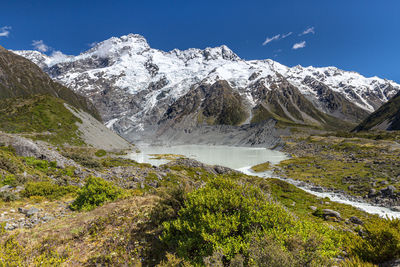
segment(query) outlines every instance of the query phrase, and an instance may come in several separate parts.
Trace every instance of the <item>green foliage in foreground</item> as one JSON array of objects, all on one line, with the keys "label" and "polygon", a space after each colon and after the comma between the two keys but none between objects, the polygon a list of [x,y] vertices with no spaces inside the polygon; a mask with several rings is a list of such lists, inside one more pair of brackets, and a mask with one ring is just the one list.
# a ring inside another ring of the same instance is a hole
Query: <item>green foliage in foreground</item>
[{"label": "green foliage in foreground", "polygon": [[85,184],[78,192],[78,196],[72,204],[71,207],[74,210],[84,211],[88,211],[102,205],[107,202],[115,200],[122,197],[123,193],[121,189],[109,182],[101,178],[91,176],[93,177],[88,178]]},{"label": "green foliage in foreground", "polygon": [[76,186],[62,186],[54,184],[50,182],[42,181],[44,182],[30,182],[26,184],[25,183],[25,188],[22,194],[24,197],[39,196],[45,197],[52,200],[53,199],[58,199],[68,194],[74,193],[78,190]]},{"label": "green foliage in foreground", "polygon": [[380,263],[400,258],[400,219],[377,219],[365,225],[361,233],[362,237],[355,239],[354,242],[352,252],[364,260],[375,263]]},{"label": "green foliage in foreground", "polygon": [[[241,185],[231,180],[222,178],[216,178],[208,183],[205,187],[188,194],[183,206],[178,213],[177,219],[163,223],[164,230],[161,238],[178,256],[197,264],[202,264],[206,258],[218,252],[223,255],[222,260],[225,264],[230,262],[238,255],[242,255],[246,264],[256,263],[262,257],[269,253],[261,248],[266,242],[275,248],[289,262],[296,265],[309,264],[327,264],[327,259],[337,255],[341,246],[340,238],[335,233],[324,226],[309,222],[301,222],[297,220],[281,206],[270,201],[266,195],[258,188],[248,185]],[[260,245],[257,251],[250,244],[259,243]]]}]

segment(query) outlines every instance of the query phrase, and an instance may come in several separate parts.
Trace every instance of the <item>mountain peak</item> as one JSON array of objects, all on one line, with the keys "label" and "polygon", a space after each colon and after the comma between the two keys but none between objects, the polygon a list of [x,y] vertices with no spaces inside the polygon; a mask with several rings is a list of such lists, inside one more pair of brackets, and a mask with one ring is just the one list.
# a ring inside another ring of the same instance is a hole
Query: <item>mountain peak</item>
[{"label": "mountain peak", "polygon": [[102,58],[105,58],[116,54],[120,54],[126,52],[136,53],[140,53],[150,48],[149,44],[148,44],[146,39],[142,36],[138,34],[127,34],[129,35],[124,35],[120,37],[112,37],[106,40],[96,44],[96,45],[87,51],[83,53],[83,55],[87,54],[96,55]]},{"label": "mountain peak", "polygon": [[207,48],[203,50],[203,54],[207,60],[223,59],[228,60],[236,61],[240,60],[240,57],[235,54],[232,50],[225,45],[220,45],[222,46],[212,48],[208,47]]}]

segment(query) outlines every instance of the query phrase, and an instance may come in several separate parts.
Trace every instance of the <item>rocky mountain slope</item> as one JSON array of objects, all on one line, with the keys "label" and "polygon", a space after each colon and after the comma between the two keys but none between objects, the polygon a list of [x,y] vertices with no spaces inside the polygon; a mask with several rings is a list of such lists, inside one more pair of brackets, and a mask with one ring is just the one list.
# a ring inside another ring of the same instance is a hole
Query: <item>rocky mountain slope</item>
[{"label": "rocky mountain slope", "polygon": [[36,140],[42,140],[57,145],[69,144],[74,145],[88,145],[109,150],[130,148],[130,144],[119,136],[108,129],[101,122],[98,112],[91,102],[84,97],[55,82],[37,66],[28,60],[0,47],[0,131],[21,135]]},{"label": "rocky mountain slope", "polygon": [[30,97],[39,94],[44,94],[63,99],[67,103],[75,107],[83,110],[91,114],[98,119],[101,119],[96,109],[90,101],[80,95],[75,93],[69,89],[54,81],[37,66],[28,60],[7,50],[0,46],[0,99],[3,99],[17,97]]},{"label": "rocky mountain slope", "polygon": [[[107,126],[132,139],[147,133],[159,132],[166,119],[173,119],[175,125],[189,114],[186,106],[183,114],[177,114],[176,108],[190,98],[195,96],[195,109],[190,114],[190,123],[184,123],[179,126],[186,131],[203,125],[226,124],[245,124],[256,121],[273,119],[287,123],[321,127],[337,125],[333,120],[357,123],[378,108],[400,90],[400,85],[393,82],[375,77],[367,78],[357,73],[340,70],[334,67],[318,68],[297,66],[290,68],[271,60],[243,60],[225,46],[202,49],[173,50],[166,52],[151,48],[144,37],[134,34],[118,37],[114,37],[99,43],[89,50],[77,56],[68,56],[58,52],[48,56],[36,51],[15,51],[38,65],[55,80],[71,88],[76,92],[90,98],[98,109]],[[232,91],[226,99],[226,89],[222,95],[224,101],[216,103],[208,101],[211,97],[202,98],[199,92],[208,87],[215,87],[224,82]],[[240,106],[234,122],[221,121],[221,111],[226,112],[227,99],[235,100],[229,104]],[[288,99],[281,84],[287,84],[298,97]],[[210,109],[218,113],[208,117]],[[171,118],[172,110],[176,113],[177,118]],[[304,106],[313,110],[304,111]],[[263,113],[255,118],[254,113]]]},{"label": "rocky mountain slope", "polygon": [[353,130],[357,131],[362,131],[374,129],[381,130],[400,130],[400,92],[391,99],[377,110],[369,116],[360,124]]}]

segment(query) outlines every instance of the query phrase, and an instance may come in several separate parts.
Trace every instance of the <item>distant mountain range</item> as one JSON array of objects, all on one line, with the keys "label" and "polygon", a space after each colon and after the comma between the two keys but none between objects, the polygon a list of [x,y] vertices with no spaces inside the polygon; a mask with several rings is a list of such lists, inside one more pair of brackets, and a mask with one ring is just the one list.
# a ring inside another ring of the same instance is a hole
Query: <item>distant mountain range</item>
[{"label": "distant mountain range", "polygon": [[355,72],[344,71],[333,67],[318,68],[297,66],[288,67],[272,60],[243,60],[225,46],[202,49],[173,50],[166,52],[151,48],[144,37],[136,34],[131,34],[117,38],[113,37],[98,44],[89,50],[77,56],[68,56],[58,52],[48,56],[36,51],[13,51],[29,59],[38,65],[54,79],[78,93],[89,98],[98,109],[107,126],[133,140],[151,133],[156,137],[168,132],[169,128],[180,129],[184,132],[190,132],[199,127],[226,125],[238,127],[252,123],[261,123],[273,120],[282,126],[299,125],[328,129],[354,127],[400,91],[400,85],[394,82],[376,77],[367,78]]}]

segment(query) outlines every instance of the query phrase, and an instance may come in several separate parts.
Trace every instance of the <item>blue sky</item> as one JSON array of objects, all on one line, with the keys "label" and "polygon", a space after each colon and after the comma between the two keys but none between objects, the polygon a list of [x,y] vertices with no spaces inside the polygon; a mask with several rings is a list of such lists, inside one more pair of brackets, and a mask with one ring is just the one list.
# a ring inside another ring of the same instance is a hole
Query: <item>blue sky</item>
[{"label": "blue sky", "polygon": [[[247,59],[261,59],[270,58],[289,66],[300,64],[304,66],[335,66],[347,70],[353,70],[367,76],[378,76],[400,82],[400,0],[337,0],[333,1],[317,0],[277,0],[273,1],[233,0],[196,1],[186,0],[135,1],[75,0],[64,1],[58,0],[8,0],[2,1],[0,13],[0,44],[9,49],[32,49],[34,40],[36,47],[48,48],[47,54],[57,50],[67,54],[77,54],[90,48],[91,43],[130,33],[138,33],[143,35],[152,47],[164,50],[170,50],[174,48],[184,49],[192,47],[201,48],[225,44],[241,57]],[[308,34],[301,34],[309,28]]]}]

